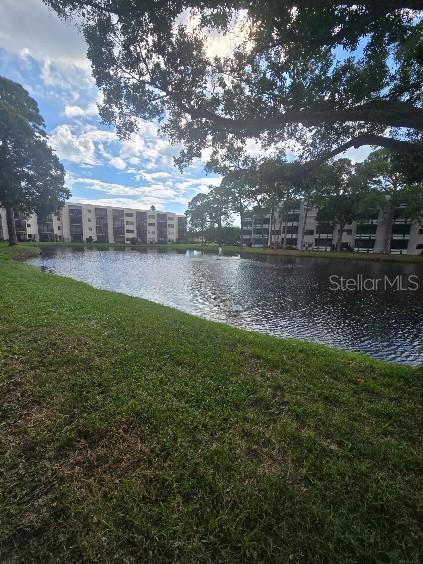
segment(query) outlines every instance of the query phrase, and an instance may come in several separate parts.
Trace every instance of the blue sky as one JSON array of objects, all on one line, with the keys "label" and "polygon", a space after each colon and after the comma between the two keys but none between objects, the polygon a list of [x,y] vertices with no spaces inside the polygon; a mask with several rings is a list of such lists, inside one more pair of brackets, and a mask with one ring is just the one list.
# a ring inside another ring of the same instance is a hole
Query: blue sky
[{"label": "blue sky", "polygon": [[91,76],[89,63],[85,55],[86,49],[84,40],[70,23],[63,22],[39,0],[1,0],[0,11],[0,74],[21,83],[37,101],[45,121],[50,141],[65,167],[67,174],[67,183],[71,190],[73,200],[96,202],[100,204],[145,208],[154,205],[159,209],[180,212],[184,212],[188,202],[196,193],[207,191],[209,185],[217,185],[221,180],[214,175],[206,175],[203,167],[204,163],[199,160],[181,174],[173,165],[173,157],[178,154],[179,148],[170,145],[167,139],[159,135],[157,125],[152,122],[143,122],[139,132],[128,141],[120,141],[112,128],[102,125],[97,112],[97,103],[100,99],[100,94]]},{"label": "blue sky", "polygon": [[[37,101],[45,121],[50,142],[64,165],[67,173],[67,183],[71,190],[72,200],[127,207],[147,208],[152,205],[169,211],[184,212],[190,199],[199,192],[207,192],[209,186],[219,184],[221,179],[214,175],[206,175],[203,166],[206,158],[199,160],[181,174],[173,165],[173,157],[178,154],[179,148],[171,145],[167,139],[159,135],[155,122],[142,122],[139,132],[127,141],[120,141],[112,128],[102,125],[97,112],[97,102],[101,99],[92,77],[84,40],[71,23],[62,21],[39,0],[0,0],[0,74],[21,83]],[[217,54],[225,45],[220,38],[210,38],[210,52]],[[370,149],[363,147],[346,155],[358,161],[366,157]],[[251,139],[248,144],[249,152],[253,154],[260,150]]]}]

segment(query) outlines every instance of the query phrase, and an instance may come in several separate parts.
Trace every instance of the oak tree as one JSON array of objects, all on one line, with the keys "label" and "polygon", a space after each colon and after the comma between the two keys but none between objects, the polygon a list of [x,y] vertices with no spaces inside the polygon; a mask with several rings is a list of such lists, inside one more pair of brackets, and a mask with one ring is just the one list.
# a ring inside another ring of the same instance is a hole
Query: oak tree
[{"label": "oak tree", "polygon": [[[183,142],[184,148],[176,162],[183,168],[206,147],[221,147],[236,139],[245,144],[249,138],[259,139],[264,147],[277,143],[286,147],[294,141],[303,160],[323,161],[353,147],[372,145],[388,148],[402,168],[414,179],[423,175],[422,154],[423,109],[422,104],[422,22],[423,0],[267,0],[261,1],[241,0],[144,0],[43,0],[62,16],[77,21],[85,36],[95,79],[105,96],[101,114],[106,122],[116,124],[119,135],[128,135],[137,128],[140,119],[165,119],[164,130],[174,142]],[[221,52],[212,46],[215,38],[229,48]]]}]

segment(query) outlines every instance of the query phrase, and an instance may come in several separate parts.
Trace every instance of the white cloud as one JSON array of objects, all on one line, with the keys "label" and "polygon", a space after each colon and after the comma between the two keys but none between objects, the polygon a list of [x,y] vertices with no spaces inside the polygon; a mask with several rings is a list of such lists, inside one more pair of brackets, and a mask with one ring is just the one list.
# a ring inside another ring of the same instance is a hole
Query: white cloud
[{"label": "white cloud", "polygon": [[152,182],[157,180],[158,179],[171,179],[172,175],[168,172],[162,171],[164,172],[155,172],[149,173],[145,171],[141,170],[136,176],[137,180],[138,180],[142,179],[147,181],[148,182]]},{"label": "white cloud", "polygon": [[[70,108],[78,106],[90,115],[94,117],[94,104],[89,104],[86,108],[77,101],[81,99],[96,98],[95,82],[92,76],[90,63],[86,55],[87,46],[83,36],[72,21],[60,19],[54,10],[48,8],[42,0],[1,0],[0,37],[0,48],[6,52],[7,56],[14,57],[15,63],[10,70],[10,77],[24,84],[36,99],[43,99],[49,102],[56,100],[66,100],[66,105]],[[39,76],[42,85],[27,81],[34,62],[38,63],[40,70]],[[72,115],[72,109],[68,110]]]},{"label": "white cloud", "polygon": [[52,132],[49,138],[51,146],[55,149],[60,159],[65,160],[83,165],[95,165],[97,162],[95,155],[95,147],[93,142],[87,138],[79,137],[73,134],[70,127],[67,125],[60,125]]},{"label": "white cloud", "polygon": [[192,190],[201,191],[208,191],[210,186],[219,186],[221,182],[221,177],[198,177],[196,178],[184,178],[179,182],[177,184],[179,190],[184,191]]},{"label": "white cloud", "polygon": [[64,111],[64,115],[69,118],[78,118],[89,117],[98,115],[98,108],[96,103],[90,103],[84,108],[77,105],[66,105]]},{"label": "white cloud", "polygon": [[40,77],[44,85],[50,87],[73,93],[75,100],[79,98],[82,91],[94,88],[94,81],[91,74],[89,65],[87,60],[81,63],[70,59],[64,59],[48,57],[44,57],[41,61],[41,70]]},{"label": "white cloud", "polygon": [[40,0],[1,0],[0,39],[0,47],[11,53],[26,56],[30,55],[37,60],[53,59],[71,62],[76,65],[87,66],[86,52],[87,48],[83,37],[71,22],[62,20]]},{"label": "white cloud", "polygon": [[87,126],[81,133],[77,133],[71,126],[64,124],[55,128],[51,133],[49,138],[51,145],[61,159],[87,166],[93,166],[100,163],[97,152],[104,155],[105,151],[103,143],[109,143],[114,141],[118,138],[115,133],[98,129],[94,127]]},{"label": "white cloud", "polygon": [[124,160],[122,158],[118,157],[113,157],[115,158],[110,159],[109,164],[115,168],[120,170],[124,170],[126,168],[126,164]]},{"label": "white cloud", "polygon": [[67,183],[70,188],[77,186],[103,192],[113,195],[137,195],[139,192],[135,189],[131,187],[115,183],[111,183],[102,181],[97,179],[83,178],[76,178],[71,175],[67,177]]},{"label": "white cloud", "polygon": [[355,163],[364,161],[372,151],[374,148],[367,145],[356,149],[352,148],[341,154],[338,158],[347,158],[351,159]]},{"label": "white cloud", "polygon": [[179,154],[181,147],[177,145],[172,145],[166,137],[159,136],[157,126],[151,122],[141,122],[139,131],[131,137],[131,139],[122,143],[122,148],[119,156],[132,164],[139,164],[141,158],[146,161],[144,167],[149,170],[173,168],[173,158]]},{"label": "white cloud", "polygon": [[[142,210],[146,210],[148,205],[142,202],[128,198],[71,198],[71,202],[76,202],[82,204],[91,204],[101,206],[110,206],[120,208],[133,208]],[[154,205],[158,209],[163,209],[163,203],[151,204],[149,205]]]},{"label": "white cloud", "polygon": [[[139,186],[133,187],[117,183],[112,183],[90,178],[76,177],[71,174],[67,176],[66,182],[71,191],[87,189],[105,193],[110,196],[129,196],[129,198],[125,198],[126,203],[126,207],[142,207],[154,205],[160,209],[172,204],[176,204],[186,206],[192,195],[185,194],[185,188],[181,187],[176,183],[168,182],[164,184],[158,183],[146,186]],[[112,202],[116,202],[115,198],[106,200]],[[79,200],[83,200],[87,198],[76,198]],[[114,203],[104,205],[119,205]],[[92,201],[101,201],[96,198]]]}]

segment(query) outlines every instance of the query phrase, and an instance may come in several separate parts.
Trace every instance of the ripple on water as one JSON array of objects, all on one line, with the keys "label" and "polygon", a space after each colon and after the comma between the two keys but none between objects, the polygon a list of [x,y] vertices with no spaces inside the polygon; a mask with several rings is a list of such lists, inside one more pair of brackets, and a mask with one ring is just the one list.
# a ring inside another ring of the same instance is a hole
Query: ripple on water
[{"label": "ripple on water", "polygon": [[[363,352],[377,358],[423,366],[423,265],[396,263],[374,263],[355,260],[344,261],[262,256],[243,258],[239,260],[218,260],[211,254],[192,255],[178,252],[108,251],[43,248],[41,256],[28,261],[44,270],[84,281],[96,287],[121,292],[155,301],[212,320],[281,337],[293,337]],[[417,274],[420,280],[420,289],[415,292],[378,291],[374,292],[334,292],[330,290],[329,277],[334,274],[350,279],[362,274],[365,278]]]}]

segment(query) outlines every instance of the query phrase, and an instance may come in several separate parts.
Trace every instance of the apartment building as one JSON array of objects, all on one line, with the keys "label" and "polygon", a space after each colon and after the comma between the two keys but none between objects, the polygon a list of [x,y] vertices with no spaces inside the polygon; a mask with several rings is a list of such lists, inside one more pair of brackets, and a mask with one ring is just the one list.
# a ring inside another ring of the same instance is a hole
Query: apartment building
[{"label": "apartment building", "polygon": [[[98,206],[90,204],[66,203],[61,210],[42,219],[33,214],[29,216],[15,212],[15,223],[18,241],[50,241],[83,242],[89,240],[107,243],[137,243],[141,244],[170,243],[185,240],[187,227],[186,216],[170,212],[161,212],[154,209],[146,210],[112,207]],[[9,239],[8,233],[5,210],[0,208],[0,241]]]},{"label": "apartment building", "polygon": [[[244,215],[241,230],[242,244],[248,246],[261,247],[282,246],[285,237],[286,246],[304,250],[312,250],[329,251],[334,248],[338,239],[339,226],[329,223],[319,222],[317,218],[318,208],[308,208],[300,201],[287,211],[283,222],[279,218],[279,214],[256,214],[249,212]],[[382,222],[381,212],[369,210],[367,214],[352,224],[345,226],[341,239],[341,249],[346,250],[352,250],[356,252],[375,253],[383,252],[386,233],[386,226]],[[421,223],[405,218],[404,209],[398,208],[394,214],[391,243],[391,254],[401,254],[418,255],[423,254],[423,229]]]}]

